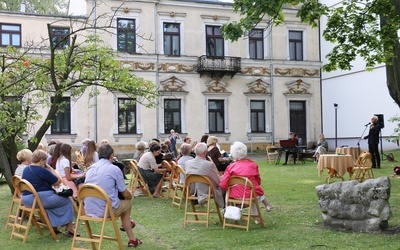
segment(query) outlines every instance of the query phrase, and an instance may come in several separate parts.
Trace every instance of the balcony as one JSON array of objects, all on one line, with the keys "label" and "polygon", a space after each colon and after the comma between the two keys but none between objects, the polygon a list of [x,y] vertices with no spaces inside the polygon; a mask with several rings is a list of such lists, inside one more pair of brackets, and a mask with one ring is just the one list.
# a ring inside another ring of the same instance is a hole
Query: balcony
[{"label": "balcony", "polygon": [[197,71],[200,75],[200,78],[203,74],[207,73],[211,75],[211,78],[216,77],[222,77],[227,74],[231,75],[231,79],[237,73],[241,71],[241,57],[212,57],[204,55],[198,58]]}]

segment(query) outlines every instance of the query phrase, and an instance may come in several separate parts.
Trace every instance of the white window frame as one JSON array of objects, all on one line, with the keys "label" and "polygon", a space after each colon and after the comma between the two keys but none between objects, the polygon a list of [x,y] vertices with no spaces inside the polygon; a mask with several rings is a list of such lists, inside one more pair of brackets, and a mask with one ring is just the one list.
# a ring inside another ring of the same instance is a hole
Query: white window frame
[{"label": "white window frame", "polygon": [[[303,55],[303,59],[302,61],[306,61],[308,60],[307,55],[307,36],[306,27],[300,27],[296,26],[296,27],[291,26],[287,26],[287,30],[286,34],[287,34],[286,44],[287,56],[287,60],[290,60],[289,40],[289,32],[292,31],[301,31],[302,33],[302,41],[303,41],[302,45]],[[302,62],[301,61],[297,61],[300,62]]]},{"label": "white window frame", "polygon": [[[141,53],[141,45],[140,47],[141,42],[141,38],[142,37],[138,36],[138,32],[140,25],[139,13],[134,13],[129,13],[129,16],[125,15],[118,15],[114,17],[114,24],[116,34],[117,32],[117,27],[118,23],[117,20],[120,19],[128,19],[135,20],[135,38],[136,42],[135,47],[135,53]],[[113,43],[114,50],[117,51],[117,36],[115,36]]]},{"label": "white window frame", "polygon": [[206,110],[205,114],[206,126],[206,133],[209,133],[209,107],[208,103],[210,99],[217,100],[223,100],[224,102],[224,130],[223,134],[225,134],[230,133],[229,128],[229,116],[228,112],[229,108],[229,94],[224,94],[226,95],[220,94],[210,94],[208,93],[203,95],[205,95],[205,102]]},{"label": "white window frame", "polygon": [[251,101],[264,101],[265,105],[265,118],[264,116],[265,122],[264,120],[265,126],[265,133],[273,132],[270,129],[271,113],[271,109],[270,111],[271,105],[271,101],[269,96],[267,97],[263,96],[249,95],[246,100],[248,112],[248,118],[247,129],[247,133],[251,134],[252,133],[260,133],[258,132],[252,132],[251,129],[251,105],[250,107]]},{"label": "white window frame", "polygon": [[160,101],[159,110],[160,108],[159,117],[159,134],[165,134],[164,119],[165,118],[164,113],[164,100],[167,99],[175,99],[180,100],[181,104],[181,131],[182,129],[181,134],[183,134],[187,133],[186,122],[186,92],[181,93],[179,92],[174,92],[169,95],[165,94],[160,97]]},{"label": "white window frame", "polygon": [[119,135],[119,137],[137,137],[137,135],[142,135],[141,120],[141,110],[140,106],[141,106],[137,101],[136,104],[136,131],[137,129],[136,134],[119,134],[118,131],[118,99],[121,98],[130,98],[126,96],[126,95],[118,93],[114,93],[114,128],[113,132],[114,136]]},{"label": "white window frame", "polygon": [[[206,26],[220,26],[222,29],[222,25],[223,25],[227,22],[203,20],[203,30],[202,32],[203,36],[202,40],[203,48],[203,55],[207,55],[206,34]],[[224,56],[228,56],[227,53],[229,49],[228,46],[229,43],[228,43],[227,39],[224,39]]]},{"label": "white window frame", "polygon": [[254,59],[250,58],[250,43],[249,45],[250,37],[250,31],[246,37],[246,58],[250,59],[251,60],[255,60],[259,61],[264,60],[268,58],[268,44],[267,37],[271,36],[271,34],[268,36],[264,35],[268,32],[267,27],[258,26],[253,28],[254,29],[262,29],[263,31],[263,59]]},{"label": "white window frame", "polygon": [[[161,31],[160,39],[161,38],[159,45],[160,43],[160,48],[159,48],[161,53],[160,54],[164,55],[164,33],[163,26],[164,28],[164,23],[175,23],[180,24],[180,55],[178,56],[181,56],[185,54],[184,51],[184,18],[177,17],[173,18],[162,17],[159,22],[159,27],[161,27],[160,31]],[[174,56],[172,55],[165,55],[168,56]]]}]

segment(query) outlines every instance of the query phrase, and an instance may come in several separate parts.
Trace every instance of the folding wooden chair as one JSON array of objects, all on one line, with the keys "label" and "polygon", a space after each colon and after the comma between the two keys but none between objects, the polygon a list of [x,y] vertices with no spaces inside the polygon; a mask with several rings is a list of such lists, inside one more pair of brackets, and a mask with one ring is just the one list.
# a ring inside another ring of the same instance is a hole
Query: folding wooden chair
[{"label": "folding wooden chair", "polygon": [[21,181],[21,177],[14,175],[12,178],[12,182],[14,189],[14,193],[12,198],[8,216],[7,219],[5,228],[7,229],[9,225],[10,226],[12,227],[14,223],[20,221],[18,220],[22,218],[19,215],[18,207],[21,201],[21,193],[18,186],[20,181]]},{"label": "folding wooden chair", "polygon": [[[138,186],[143,193],[151,198],[153,198],[153,197],[146,182],[144,180],[137,166],[137,162],[136,164],[135,161],[130,161],[129,164],[130,169],[131,173],[131,178],[129,186],[130,189],[134,191]],[[131,198],[134,199],[134,196]]]},{"label": "folding wooden chair", "polygon": [[[13,228],[10,239],[13,239],[14,236],[23,239],[23,243],[26,243],[28,234],[31,226],[33,224],[35,225],[40,235],[44,235],[40,226],[48,229],[54,240],[59,240],[49,220],[46,212],[43,206],[39,196],[34,187],[27,180],[23,179],[18,183],[18,188],[20,192],[27,191],[33,194],[34,198],[33,200],[32,207],[27,207],[22,204],[22,201],[20,201],[17,213],[19,214],[21,213],[20,219],[13,224]],[[39,215],[38,216],[39,220],[36,219],[35,214]],[[27,217],[27,221],[21,218]]]},{"label": "folding wooden chair", "polygon": [[[191,174],[186,176],[185,184],[186,200],[184,219],[184,228],[189,223],[205,224],[208,229],[210,217],[210,213],[218,213],[220,223],[222,223],[222,216],[218,205],[214,198],[214,189],[211,181],[208,177],[199,175],[193,175]],[[201,183],[208,185],[208,193],[205,210],[203,209],[196,209],[195,202],[197,202],[197,197],[195,194],[191,194],[190,189],[190,184]],[[215,209],[213,212],[211,209],[211,200],[214,200],[215,205]],[[191,213],[189,210],[189,202],[192,209]],[[194,220],[187,217],[194,216]],[[199,217],[204,218],[203,220],[199,220]]]},{"label": "folding wooden chair", "polygon": [[[264,223],[261,215],[261,211],[258,202],[257,196],[254,187],[252,183],[248,178],[244,177],[235,176],[231,176],[228,181],[228,188],[226,193],[227,201],[227,205],[237,206],[241,206],[243,201],[244,207],[248,208],[247,213],[242,209],[242,215],[241,220],[245,221],[245,225],[241,225],[236,220],[235,223],[229,223],[228,220],[224,216],[223,225],[224,230],[226,226],[246,229],[246,231],[249,231],[250,222],[252,218],[256,218],[260,223],[262,227],[264,227]],[[243,198],[234,198],[230,197],[230,193],[232,186],[240,185],[247,189],[251,189],[251,193],[249,198],[241,199]],[[257,210],[258,215],[251,214],[253,205]],[[247,178],[247,183],[246,181]]]},{"label": "folding wooden chair", "polygon": [[180,208],[185,195],[184,183],[182,185],[181,183],[182,177],[183,179],[183,183],[185,180],[186,176],[185,172],[181,166],[176,164],[174,174],[175,174],[175,178],[173,178],[173,183],[174,183],[172,188],[173,190],[172,204],[173,206],[175,205],[179,207]]},{"label": "folding wooden chair", "polygon": [[275,163],[279,153],[276,147],[277,146],[275,146],[271,144],[269,144],[268,146],[267,144],[266,151],[267,156],[267,160],[270,164]]},{"label": "folding wooden chair", "polygon": [[174,174],[174,170],[173,169],[172,164],[165,160],[163,160],[161,164],[162,168],[166,169],[165,170],[163,179],[164,185],[162,186],[162,190],[165,190],[168,198],[171,197],[172,191],[171,193],[172,187],[172,182]]},{"label": "folding wooden chair", "polygon": [[353,175],[355,180],[357,180],[360,182],[362,182],[368,179],[374,178],[374,174],[372,168],[372,157],[371,153],[367,151],[363,151],[359,156],[355,165],[353,169],[354,173]]},{"label": "folding wooden chair", "polygon": [[[108,195],[100,186],[93,184],[85,184],[80,187],[78,193],[79,207],[79,211],[77,217],[75,225],[76,226],[71,248],[72,249],[81,249],[83,248],[74,246],[79,242],[90,242],[92,249],[96,249],[96,244],[98,244],[98,249],[101,249],[103,240],[107,240],[118,241],[119,249],[121,250],[126,248],[123,246],[121,237],[117,223],[117,217],[114,213],[111,202]],[[106,205],[103,217],[95,217],[87,216],[85,212],[84,205],[84,199],[88,197],[92,197],[105,201]],[[104,235],[105,231],[106,222],[111,222],[113,226],[115,237],[109,236]],[[83,221],[87,230],[88,237],[84,238],[82,234],[78,238],[77,234],[79,226],[81,226]],[[94,234],[91,225],[90,227],[90,222],[98,223],[101,224],[100,234]]]}]

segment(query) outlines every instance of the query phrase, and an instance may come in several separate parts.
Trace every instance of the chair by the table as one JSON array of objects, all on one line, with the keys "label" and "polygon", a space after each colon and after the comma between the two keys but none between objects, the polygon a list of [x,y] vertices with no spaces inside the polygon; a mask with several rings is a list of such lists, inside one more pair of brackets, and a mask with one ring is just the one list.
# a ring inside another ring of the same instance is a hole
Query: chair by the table
[{"label": "chair by the table", "polygon": [[172,188],[173,190],[172,205],[175,205],[179,207],[180,208],[185,195],[184,183],[182,184],[181,185],[181,181],[182,176],[184,181],[186,176],[184,169],[179,165],[177,165],[176,164],[174,174],[175,172],[175,177],[173,180],[174,184]]},{"label": "chair by the table", "polygon": [[[138,186],[143,193],[151,198],[153,198],[153,197],[147,184],[144,180],[137,166],[137,163],[133,162],[135,161],[130,161],[129,164],[130,169],[131,173],[131,178],[130,182],[129,187],[131,190],[135,190],[137,186]],[[134,196],[131,198],[134,199]]]},{"label": "chair by the table", "polygon": [[[189,223],[205,224],[208,229],[210,218],[210,214],[214,213],[218,213],[220,223],[223,222],[221,213],[217,203],[214,198],[214,189],[211,181],[208,177],[199,175],[194,175],[190,174],[186,176],[185,185],[186,198],[184,220],[184,228]],[[196,196],[190,192],[190,184],[201,183],[208,185],[208,194],[206,202],[204,204],[205,208],[201,209],[200,206],[196,209],[195,203],[197,203],[197,196]],[[214,200],[215,208],[214,212],[211,210],[211,200]],[[192,210],[193,211],[189,211],[189,202]],[[189,219],[189,216],[194,216],[194,219]]]},{"label": "chair by the table", "polygon": [[354,171],[353,175],[355,180],[359,180],[357,181],[362,182],[367,179],[374,178],[374,174],[372,168],[372,154],[367,151],[363,151],[358,158],[356,163],[353,169]]},{"label": "chair by the table", "polygon": [[21,218],[19,215],[18,207],[21,201],[21,193],[18,186],[20,181],[21,181],[21,177],[14,175],[12,178],[12,182],[14,189],[14,193],[11,202],[5,228],[6,228],[7,230],[8,226],[12,227],[14,223],[18,222]]},{"label": "chair by the table", "polygon": [[[49,220],[40,198],[37,192],[30,182],[22,178],[18,184],[18,188],[20,192],[27,191],[33,194],[34,198],[33,199],[32,207],[27,207],[23,205],[21,200],[20,200],[17,213],[22,218],[27,218],[27,220],[21,219],[14,222],[10,240],[11,238],[12,240],[14,236],[22,239],[24,244],[26,243],[29,231],[32,224],[35,225],[40,235],[44,235],[41,227],[48,229],[54,240],[59,240]],[[35,217],[38,216],[38,219]]]},{"label": "chair by the table", "polygon": [[279,151],[278,151],[276,146],[271,144],[270,144],[266,146],[266,149],[267,161],[271,164],[276,161],[277,158],[279,154]]},{"label": "chair by the table", "polygon": [[[243,201],[243,207],[248,207],[247,213],[242,210],[242,215],[241,220],[245,221],[245,225],[241,225],[236,220],[235,223],[229,223],[229,219],[224,217],[223,224],[223,230],[226,227],[231,227],[247,229],[245,230],[249,232],[249,229],[251,218],[255,218],[259,220],[262,228],[264,224],[261,214],[261,210],[259,206],[257,196],[254,187],[252,183],[249,179],[245,177],[235,176],[231,176],[228,181],[228,188],[226,193],[227,205],[237,206],[241,206]],[[249,198],[236,198],[230,197],[230,193],[232,186],[242,185],[244,190],[245,187],[251,189],[250,196]],[[251,214],[252,208],[254,205],[257,209],[258,215]],[[246,180],[247,179],[247,183]]]},{"label": "chair by the table", "polygon": [[[75,225],[76,226],[74,236],[72,242],[71,249],[83,249],[75,246],[78,242],[90,242],[92,249],[96,249],[96,244],[98,244],[98,249],[101,249],[103,240],[108,240],[117,241],[120,250],[126,249],[123,244],[117,223],[118,217],[114,213],[110,199],[108,195],[100,186],[93,184],[88,184],[88,183],[81,186],[78,192],[79,207],[79,211],[77,217]],[[107,203],[106,205],[104,213],[102,217],[95,217],[87,216],[85,212],[84,205],[84,198],[91,197],[99,199]],[[111,222],[114,230],[115,236],[106,236],[105,233],[106,222]],[[85,224],[88,236],[86,238],[82,235],[78,237],[77,233],[82,223]],[[94,234],[90,222],[97,223],[101,225],[100,234]]]}]

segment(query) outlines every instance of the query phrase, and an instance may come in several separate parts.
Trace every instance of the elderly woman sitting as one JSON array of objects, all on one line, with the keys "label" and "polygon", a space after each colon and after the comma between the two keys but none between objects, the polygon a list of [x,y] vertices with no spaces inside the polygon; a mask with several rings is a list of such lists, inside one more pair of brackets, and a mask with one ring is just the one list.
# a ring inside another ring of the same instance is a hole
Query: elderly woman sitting
[{"label": "elderly woman sitting", "polygon": [[140,141],[136,143],[136,150],[134,154],[133,159],[136,159],[134,160],[139,161],[142,155],[143,155],[146,148],[146,143],[144,141]]},{"label": "elderly woman sitting", "polygon": [[[262,202],[265,206],[268,213],[271,209],[271,207],[264,195],[264,191],[261,187],[261,179],[257,164],[247,157],[247,149],[246,145],[240,142],[234,142],[230,149],[231,156],[234,158],[234,162],[229,165],[225,171],[222,177],[220,182],[220,186],[223,190],[227,190],[228,186],[228,181],[231,176],[236,176],[247,177],[251,181],[253,185],[259,202]],[[238,186],[236,187],[232,187],[230,194],[232,198],[236,198],[241,199],[244,195],[247,199],[250,197],[250,190],[246,190],[246,195],[243,194],[243,187]],[[252,214],[257,214],[258,212],[255,206],[252,209]],[[260,223],[256,219],[255,223]]]}]

